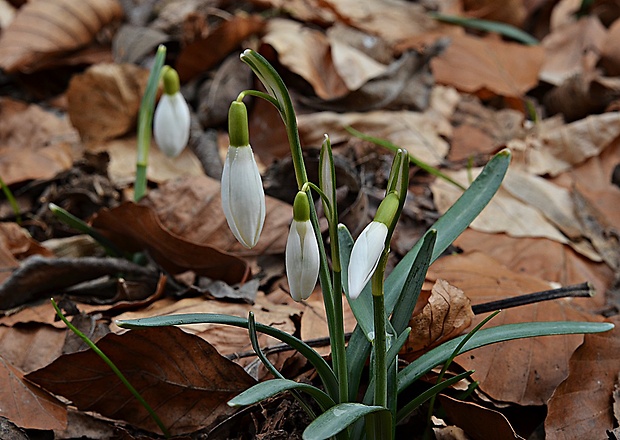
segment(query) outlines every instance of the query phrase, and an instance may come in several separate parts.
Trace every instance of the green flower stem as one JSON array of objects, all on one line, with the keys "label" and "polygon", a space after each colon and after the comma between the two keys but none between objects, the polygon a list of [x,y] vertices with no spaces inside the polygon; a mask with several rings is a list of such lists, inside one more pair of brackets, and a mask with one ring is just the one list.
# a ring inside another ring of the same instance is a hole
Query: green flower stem
[{"label": "green flower stem", "polygon": [[[278,109],[284,122],[291,150],[292,160],[294,167],[298,188],[301,190],[308,181],[298,129],[295,111],[288,91],[282,79],[273,67],[259,54],[251,50],[246,50],[241,56],[241,60],[249,65],[262,82],[268,92],[278,103]],[[318,217],[314,205],[310,188],[306,186],[310,209],[310,217],[318,244],[321,262],[319,276],[326,313],[332,351],[333,363],[337,372],[346,371],[345,359],[344,338],[337,337],[340,333],[336,328],[337,321],[335,306],[335,297],[326,254],[319,226]],[[339,383],[346,379],[338,377]],[[338,396],[332,396],[335,400]]]},{"label": "green flower stem", "polygon": [[252,96],[260,98],[265,100],[271,103],[281,113],[281,107],[277,100],[270,95],[266,93],[260,91],[254,90],[244,90],[238,95],[237,100],[241,102],[245,96]]},{"label": "green flower stem", "polygon": [[151,141],[152,129],[152,124],[156,97],[166,54],[166,47],[161,44],[158,48],[154,64],[151,70],[146,89],[141,102],[138,118],[137,148],[136,175],[134,186],[134,201],[138,202],[146,195],[147,177],[148,155]]},{"label": "green flower stem", "polygon": [[104,361],[132,394],[147,411],[158,426],[167,439],[170,437],[170,433],[161,420],[149,404],[144,399],[117,367],[112,360],[107,357],[89,338],[69,322],[60,309],[54,299],[51,299],[52,304],[57,314],[69,329],[79,337]]},{"label": "green flower stem", "polygon": [[387,262],[388,252],[385,250],[381,257],[376,270],[371,279],[372,294],[373,300],[374,338],[374,374],[375,384],[374,405],[387,408],[388,404],[387,387],[387,366],[386,317],[384,299],[384,277],[385,267]]},{"label": "green flower stem", "polygon": [[336,373],[339,383],[340,403],[348,402],[349,395],[348,386],[348,371],[345,346],[345,334],[344,329],[342,283],[341,271],[334,268],[333,271],[334,315],[334,329],[336,332],[333,339],[332,351],[334,359],[338,359],[335,363]]}]

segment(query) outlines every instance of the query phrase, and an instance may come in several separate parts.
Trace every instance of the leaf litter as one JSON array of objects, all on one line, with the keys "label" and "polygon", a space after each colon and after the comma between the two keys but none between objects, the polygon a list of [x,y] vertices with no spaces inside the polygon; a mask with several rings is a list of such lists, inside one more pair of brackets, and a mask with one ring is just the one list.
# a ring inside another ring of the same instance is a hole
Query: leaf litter
[{"label": "leaf litter", "polygon": [[[512,0],[499,9],[494,2],[436,2],[437,12],[494,20],[533,30],[541,45],[529,46],[433,20],[423,2],[385,1],[260,1],[216,2],[206,8],[198,2],[173,2],[157,10],[149,3],[91,0],[77,4],[54,0],[9,7],[1,18],[0,176],[17,197],[21,221],[4,199],[0,204],[0,300],[6,315],[0,319],[0,415],[20,428],[105,438],[144,438],[159,430],[90,349],[76,351],[46,299],[65,297],[64,307],[140,387],[175,434],[213,433],[229,438],[301,431],[294,404],[283,398],[267,404],[263,412],[252,410],[232,415],[225,401],[269,374],[255,365],[246,331],[210,325],[122,332],[113,320],[179,313],[225,313],[243,317],[252,310],[260,321],[301,337],[330,356],[319,292],[302,305],[288,297],[282,254],[291,212],[291,197],[268,198],[266,229],[258,246],[249,253],[232,239],[221,211],[218,182],[203,175],[205,167],[190,149],[171,161],[152,144],[148,174],[151,188],[143,203],[130,203],[135,165],[135,124],[153,48],[165,41],[184,83],[183,91],[197,113],[199,134],[209,132],[213,153],[227,145],[224,119],[212,117],[242,89],[225,84],[233,75],[219,68],[246,46],[258,48],[278,69],[293,92],[304,147],[318,147],[327,132],[346,171],[339,198],[354,195],[353,230],[371,219],[389,168],[386,151],[350,135],[345,126],[391,141],[466,185],[490,155],[508,145],[516,157],[502,189],[484,214],[454,244],[461,254],[443,257],[433,265],[410,325],[415,329],[401,354],[403,362],[475,325],[481,319],[467,306],[588,281],[596,288],[596,296],[548,301],[506,310],[489,324],[559,319],[600,320],[618,313],[620,179],[614,176],[620,162],[618,106],[620,65],[617,47],[620,13],[594,5],[583,18],[575,19],[576,2],[558,2],[543,13],[540,3]],[[459,428],[473,438],[528,437],[536,428],[550,438],[603,437],[619,423],[611,405],[620,372],[613,358],[616,330],[605,334],[512,341],[456,357],[458,367],[475,370],[480,386],[468,403],[455,400],[458,390],[447,391],[440,399],[446,412],[444,433]],[[395,235],[391,268],[424,228],[461,194],[453,187],[413,167],[406,223]],[[250,113],[252,142],[266,175],[287,173],[280,163],[288,155],[277,114],[255,101]],[[88,222],[126,252],[139,252],[148,267],[107,259],[95,244],[76,246],[75,233],[46,213],[48,202],[56,203]],[[313,369],[270,337],[258,338],[275,366],[291,378],[313,381]],[[353,315],[345,308],[347,331],[352,330]],[[495,429],[488,431],[470,422],[476,418]],[[44,82],[59,92],[41,92]]]}]

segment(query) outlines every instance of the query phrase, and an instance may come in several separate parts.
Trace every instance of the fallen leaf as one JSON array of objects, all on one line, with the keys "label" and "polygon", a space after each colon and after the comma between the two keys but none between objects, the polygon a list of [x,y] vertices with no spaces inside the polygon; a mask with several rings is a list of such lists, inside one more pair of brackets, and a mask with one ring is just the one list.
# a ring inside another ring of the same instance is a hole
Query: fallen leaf
[{"label": "fallen leaf", "polygon": [[67,424],[67,412],[65,406],[53,396],[24,379],[24,373],[0,357],[0,403],[0,416],[8,419],[21,428],[45,430],[54,429],[64,429]]},{"label": "fallen leaf", "polygon": [[557,86],[572,76],[593,70],[597,62],[608,32],[596,16],[586,16],[575,22],[556,29],[544,38],[541,44],[545,51],[545,59],[539,74],[540,79]]},{"label": "fallen leaf", "polygon": [[97,33],[106,25],[121,18],[123,11],[120,3],[115,0],[89,0],[76,3],[71,0],[30,1],[19,9],[14,19],[3,32],[0,38],[0,66],[9,73],[19,71],[26,72],[35,70],[48,61],[74,50],[85,46],[92,41]]},{"label": "fallen leaf", "polygon": [[588,280],[594,286],[596,293],[593,298],[575,298],[571,300],[584,309],[598,309],[605,304],[605,293],[613,281],[613,271],[604,263],[596,263],[578,254],[569,247],[557,242],[542,238],[514,238],[504,234],[488,234],[468,228],[455,240],[454,244],[466,252],[480,251],[514,272],[525,274],[565,286],[578,284]]},{"label": "fallen leaf", "polygon": [[587,438],[591,438],[594,433],[600,433],[599,438],[604,435],[605,430],[611,430],[614,426],[613,412],[610,404],[614,387],[620,370],[620,331],[618,327],[620,320],[616,316],[612,321],[616,326],[613,330],[603,333],[586,335],[583,344],[578,348],[570,359],[569,366],[569,375],[557,388],[548,402],[548,413],[545,423],[545,438],[549,440],[575,440]]},{"label": "fallen leaf", "polygon": [[451,85],[464,92],[475,93],[483,97],[488,97],[494,95],[519,98],[538,83],[538,74],[544,60],[544,52],[542,48],[534,46],[527,46],[486,38],[464,35],[454,39],[445,51],[431,60],[431,68],[437,82],[442,84]]},{"label": "fallen leaf", "polygon": [[[233,410],[225,402],[256,383],[242,368],[223,357],[207,342],[173,327],[163,327],[129,331],[122,335],[109,334],[98,341],[98,346],[121,370],[130,382],[155,411],[172,434],[180,434],[190,432],[213,425],[220,417],[230,414]],[[28,379],[46,389],[70,399],[82,411],[95,411],[107,417],[128,421],[135,426],[157,433],[159,429],[148,413],[126,388],[107,365],[91,350],[61,356],[49,366],[29,374]]]},{"label": "fallen leaf", "polygon": [[517,434],[506,417],[501,412],[487,408],[478,404],[455,399],[443,394],[439,394],[439,401],[442,407],[446,412],[448,421],[462,429],[472,438],[489,440],[494,439],[508,440],[509,439],[522,440],[523,438]]},{"label": "fallen leaf", "polygon": [[18,324],[11,327],[0,325],[0,357],[25,373],[44,367],[62,354],[62,349],[65,342],[66,330],[47,325],[30,325]]},{"label": "fallen leaf", "polygon": [[265,22],[257,15],[236,15],[214,29],[204,38],[198,39],[182,49],[174,67],[178,71],[181,81],[185,82],[210,69],[227,56],[239,46],[241,42],[250,36],[262,30]]},{"label": "fallen leaf", "polygon": [[32,179],[50,179],[57,174],[70,168],[75,160],[81,156],[82,148],[78,143],[77,133],[70,125],[67,119],[59,117],[34,104],[28,104],[3,97],[0,101],[0,119],[3,123],[0,127],[0,174],[5,184],[10,185]]},{"label": "fallen leaf", "polygon": [[247,264],[241,259],[211,246],[200,244],[186,240],[171,232],[162,225],[156,214],[151,208],[129,202],[125,202],[114,209],[102,209],[92,221],[92,226],[121,248],[134,252],[144,250],[148,250],[150,256],[156,260],[166,271],[175,274],[190,270],[207,277],[225,281],[231,284],[242,282],[247,278],[249,271]]},{"label": "fallen leaf", "polygon": [[315,92],[322,99],[333,99],[346,94],[349,90],[346,83],[336,70],[329,41],[326,35],[318,30],[312,29],[292,20],[280,19],[273,19],[268,22],[266,35],[262,38],[264,42],[271,45],[278,53],[279,61],[295,73],[301,76],[312,85]]},{"label": "fallen leaf", "polygon": [[328,8],[321,7],[321,0],[252,0],[252,2],[266,8],[270,8],[274,10],[286,10],[287,14],[303,22],[316,22],[322,24],[328,24],[336,21],[336,15]]},{"label": "fallen leaf", "polygon": [[319,112],[298,116],[300,135],[304,144],[317,146],[321,145],[325,133],[329,133],[332,144],[347,140],[350,136],[344,127],[351,126],[357,130],[369,135],[387,140],[405,149],[418,159],[432,165],[439,165],[447,153],[449,148],[443,137],[451,137],[452,128],[446,119],[432,111],[424,113],[405,111],[372,111],[365,113],[348,113],[340,114],[332,112]]},{"label": "fallen leaf", "polygon": [[53,254],[31,237],[27,230],[23,228],[16,223],[2,222],[0,225],[0,246],[4,247],[9,250],[16,259],[22,259],[32,255],[52,256]]},{"label": "fallen leaf", "polygon": [[[502,402],[511,402],[521,405],[544,405],[559,383],[568,375],[568,359],[583,340],[583,335],[570,335],[516,340],[484,347],[457,357],[455,361],[466,370],[476,370],[471,378],[480,382],[480,389],[492,398]],[[538,278],[510,271],[482,253],[474,252],[440,258],[430,268],[427,279],[432,282],[438,279],[444,279],[463,290],[473,305],[549,289],[549,284]],[[505,310],[488,324],[486,328],[511,323],[550,321],[596,321],[599,317],[580,311],[573,306],[570,298],[543,302]],[[476,316],[472,326],[481,320],[482,316]]]},{"label": "fallen leaf", "polygon": [[97,64],[87,69],[84,73],[73,76],[67,89],[68,114],[74,127],[78,130],[83,140],[104,140],[114,138],[125,134],[130,130],[135,128],[138,113],[149,74],[147,70],[131,64]]},{"label": "fallen leaf", "polygon": [[407,353],[419,352],[444,342],[460,334],[465,328],[469,327],[474,316],[469,299],[464,295],[462,290],[441,279],[437,279],[433,286],[427,303],[419,313],[415,313],[409,322],[411,333],[401,351],[404,359],[408,358]]},{"label": "fallen leaf", "polygon": [[616,19],[609,28],[606,39],[603,46],[601,56],[601,65],[605,68],[606,72],[609,76],[616,76],[620,74],[620,50],[618,47],[617,42],[620,35],[620,19]]},{"label": "fallen leaf", "polygon": [[471,17],[493,21],[503,22],[520,28],[527,17],[527,10],[523,0],[508,0],[498,4],[495,0],[464,0],[463,5],[466,15]]},{"label": "fallen leaf", "polygon": [[222,210],[220,186],[218,181],[206,176],[172,180],[161,185],[147,195],[144,203],[153,208],[162,224],[173,233],[194,243],[211,246],[238,255],[250,255],[279,254],[284,252],[289,225],[292,218],[292,206],[272,197],[266,196],[266,219],[259,241],[253,249],[249,250],[241,245],[231,233]]},{"label": "fallen leaf", "polygon": [[[110,156],[108,171],[111,182],[118,187],[124,187],[134,182],[136,173],[137,140],[135,136],[105,141],[91,141],[86,147],[89,152],[96,153],[104,152]],[[193,153],[187,147],[178,157],[172,159],[163,154],[153,141],[150,146],[147,169],[147,179],[157,183],[184,176],[194,176],[205,175],[200,162]]]}]

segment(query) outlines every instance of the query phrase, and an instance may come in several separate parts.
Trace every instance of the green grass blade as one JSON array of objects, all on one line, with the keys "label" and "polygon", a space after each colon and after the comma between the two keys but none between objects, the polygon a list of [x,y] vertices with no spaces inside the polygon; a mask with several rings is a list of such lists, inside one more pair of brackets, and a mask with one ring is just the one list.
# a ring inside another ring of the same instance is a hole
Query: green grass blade
[{"label": "green grass blade", "polygon": [[[504,325],[480,330],[459,350],[459,354],[491,344],[517,339],[543,336],[577,334],[596,333],[611,330],[614,326],[610,323],[580,322],[534,322]],[[399,372],[398,377],[398,392],[400,393],[431,369],[447,361],[452,356],[455,349],[467,335],[463,335],[449,341],[426,353]]]},{"label": "green grass blade", "polygon": [[429,15],[436,20],[473,29],[496,33],[512,39],[523,44],[534,46],[539,44],[538,40],[529,34],[509,24],[481,19],[475,18],[469,18],[446,14],[431,12]]},{"label": "green grass blade", "polygon": [[[244,318],[234,316],[219,314],[196,313],[189,314],[162,316],[121,321],[116,321],[116,324],[123,328],[159,327],[164,326],[178,325],[201,324],[209,323],[214,324],[223,324],[248,329],[249,325],[248,320]],[[289,345],[299,351],[316,369],[330,395],[337,396],[339,391],[338,384],[334,372],[321,355],[301,340],[281,330],[264,324],[256,323],[256,330],[273,337]]]}]

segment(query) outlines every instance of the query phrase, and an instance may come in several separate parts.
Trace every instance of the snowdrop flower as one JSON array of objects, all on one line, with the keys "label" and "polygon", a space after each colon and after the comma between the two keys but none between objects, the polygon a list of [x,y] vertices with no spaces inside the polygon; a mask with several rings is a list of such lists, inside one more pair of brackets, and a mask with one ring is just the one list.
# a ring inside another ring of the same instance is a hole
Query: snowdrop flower
[{"label": "snowdrop flower", "polygon": [[318,277],[320,264],[318,243],[310,219],[310,211],[308,198],[305,192],[301,191],[296,195],[293,207],[293,219],[289,233],[285,252],[286,270],[291,296],[297,302],[307,299],[313,291]]},{"label": "snowdrop flower", "polygon": [[253,248],[257,243],[264,224],[265,216],[265,197],[260,174],[249,141],[247,110],[242,102],[234,101],[231,105],[229,112],[229,134],[230,142],[222,174],[221,185],[221,197],[223,210],[230,229],[238,241],[247,248]]},{"label": "snowdrop flower", "polygon": [[173,158],[179,155],[183,150],[187,144],[189,138],[190,122],[190,110],[185,100],[179,90],[180,86],[177,71],[165,65],[163,75],[164,89],[164,93],[161,97],[154,113],[153,125],[154,137],[157,144],[161,151],[167,156]]},{"label": "snowdrop flower", "polygon": [[388,235],[388,225],[394,223],[393,218],[398,210],[399,199],[396,193],[392,192],[381,202],[374,219],[362,232],[354,243],[351,253],[348,268],[348,291],[350,299],[356,299],[360,294],[374,273],[376,269],[382,254],[384,252]]}]

